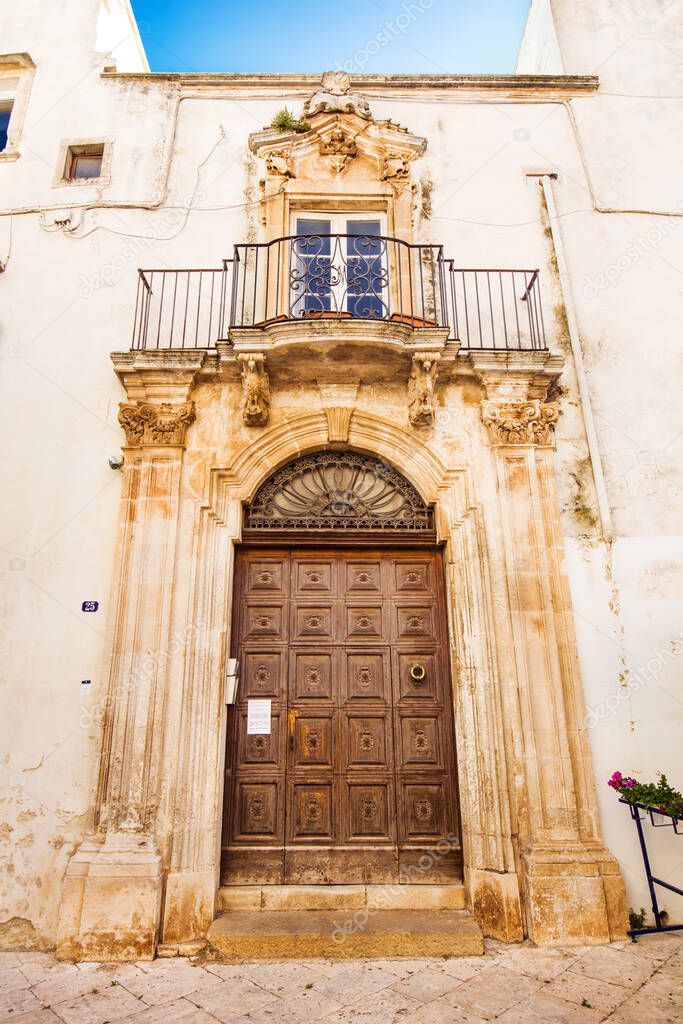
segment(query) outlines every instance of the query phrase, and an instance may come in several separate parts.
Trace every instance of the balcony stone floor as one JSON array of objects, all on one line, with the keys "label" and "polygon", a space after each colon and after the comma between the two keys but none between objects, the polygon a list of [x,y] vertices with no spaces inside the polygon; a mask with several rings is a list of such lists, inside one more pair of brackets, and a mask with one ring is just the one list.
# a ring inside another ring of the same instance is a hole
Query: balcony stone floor
[{"label": "balcony stone floor", "polygon": [[224,963],[175,958],[125,965],[59,963],[46,953],[0,953],[0,1021],[16,1024],[208,1024],[288,1024],[298,1022],[329,1024],[472,1024],[495,1020],[505,1024],[644,1024],[683,1022],[683,940],[678,933],[597,947],[553,949],[487,942],[485,956],[438,959]]}]

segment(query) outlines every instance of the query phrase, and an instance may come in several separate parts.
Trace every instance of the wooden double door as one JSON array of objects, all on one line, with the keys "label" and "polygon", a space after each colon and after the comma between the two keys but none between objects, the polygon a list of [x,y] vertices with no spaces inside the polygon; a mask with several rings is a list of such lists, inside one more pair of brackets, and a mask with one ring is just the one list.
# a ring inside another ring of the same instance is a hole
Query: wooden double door
[{"label": "wooden double door", "polygon": [[239,660],[237,703],[229,707],[223,836],[222,879],[224,884],[321,884],[458,881],[461,877],[453,720],[441,552],[437,549],[299,548],[241,548],[237,556],[232,651]]}]

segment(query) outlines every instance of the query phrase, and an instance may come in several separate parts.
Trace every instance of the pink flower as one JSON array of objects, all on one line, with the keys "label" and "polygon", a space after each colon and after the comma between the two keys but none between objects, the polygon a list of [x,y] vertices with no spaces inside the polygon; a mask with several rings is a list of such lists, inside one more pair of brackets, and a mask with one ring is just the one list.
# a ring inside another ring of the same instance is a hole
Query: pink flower
[{"label": "pink flower", "polygon": [[632,778],[628,778],[624,781],[623,785],[628,788],[632,788],[636,783],[635,782]]}]

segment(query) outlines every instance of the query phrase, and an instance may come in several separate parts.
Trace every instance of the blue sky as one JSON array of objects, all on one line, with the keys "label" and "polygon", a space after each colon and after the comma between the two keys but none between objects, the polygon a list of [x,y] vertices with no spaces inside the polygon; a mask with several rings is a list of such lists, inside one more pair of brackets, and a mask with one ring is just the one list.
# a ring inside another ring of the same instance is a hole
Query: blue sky
[{"label": "blue sky", "polygon": [[529,0],[343,0],[332,3],[321,0],[292,0],[286,5],[267,0],[132,0],[151,68],[156,71],[269,72],[319,72],[340,67],[356,73],[513,73]]}]

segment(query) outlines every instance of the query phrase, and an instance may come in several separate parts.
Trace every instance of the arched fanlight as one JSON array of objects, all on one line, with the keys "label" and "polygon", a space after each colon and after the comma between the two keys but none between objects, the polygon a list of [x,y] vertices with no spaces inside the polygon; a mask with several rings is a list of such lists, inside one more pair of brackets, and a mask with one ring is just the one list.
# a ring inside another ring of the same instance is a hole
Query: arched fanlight
[{"label": "arched fanlight", "polygon": [[411,483],[392,467],[376,458],[352,451],[327,451],[300,457],[280,469],[262,485],[245,511],[245,527],[254,529],[357,530],[379,529],[401,531],[433,530],[432,512]]}]

